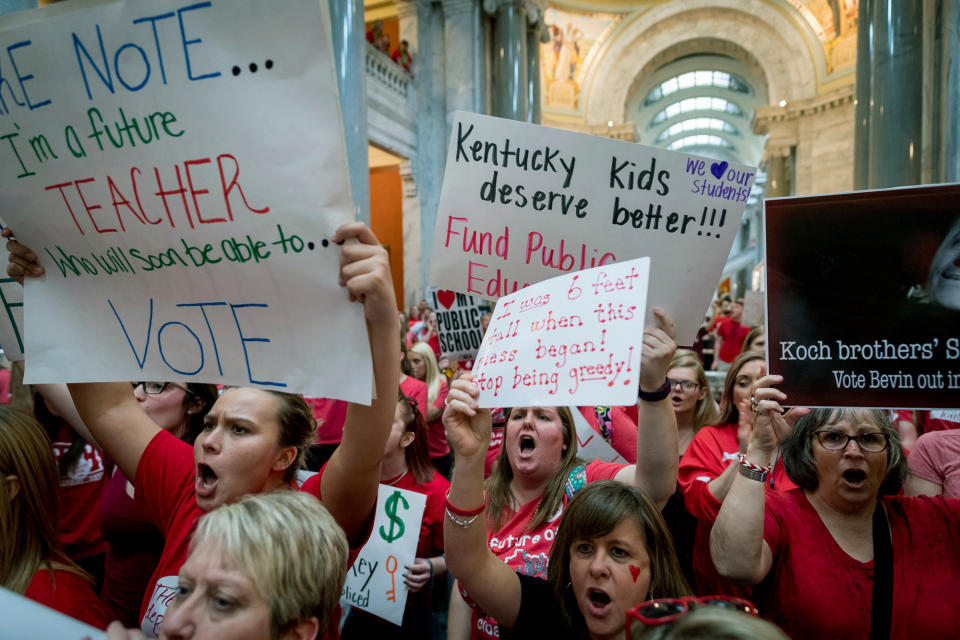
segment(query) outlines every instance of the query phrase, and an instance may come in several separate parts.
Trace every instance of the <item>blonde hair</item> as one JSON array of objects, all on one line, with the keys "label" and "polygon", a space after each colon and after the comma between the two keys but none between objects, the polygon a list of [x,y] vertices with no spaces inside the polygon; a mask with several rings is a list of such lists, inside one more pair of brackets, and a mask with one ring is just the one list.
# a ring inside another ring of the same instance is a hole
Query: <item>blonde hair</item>
[{"label": "blonde hair", "polygon": [[718,417],[712,391],[707,379],[700,359],[694,351],[685,349],[677,349],[668,369],[685,368],[693,370],[699,385],[706,392],[704,397],[698,400],[695,406],[693,425],[694,432],[698,431],[704,426],[715,424]]},{"label": "blonde hair", "polygon": [[428,407],[433,405],[439,393],[441,385],[441,378],[436,358],[432,348],[427,344],[423,342],[417,342],[411,346],[408,350],[418,354],[422,357],[425,363],[426,369],[424,382],[426,383],[428,390]]},{"label": "blonde hair", "polygon": [[[7,407],[0,407],[0,585],[23,595],[37,571],[44,567],[51,571],[57,569],[70,571],[89,578],[63,551],[57,527],[59,479],[51,442],[38,422],[26,413]],[[12,497],[5,478],[10,474],[19,479],[19,492]]]},{"label": "blonde hair", "polygon": [[348,544],[343,530],[314,496],[296,491],[275,491],[245,496],[238,502],[220,507],[202,517],[190,545],[191,553],[208,540],[222,555],[224,560],[250,575],[257,590],[270,607],[271,637],[277,637],[303,620],[316,617],[320,623],[318,637],[322,637],[339,601],[348,569]]}]

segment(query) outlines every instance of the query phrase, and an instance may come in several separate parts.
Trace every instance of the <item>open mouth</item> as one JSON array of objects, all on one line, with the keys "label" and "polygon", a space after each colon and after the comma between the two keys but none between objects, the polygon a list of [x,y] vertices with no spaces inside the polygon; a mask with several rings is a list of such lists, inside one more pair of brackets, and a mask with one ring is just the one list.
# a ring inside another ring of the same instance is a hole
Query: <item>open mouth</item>
[{"label": "open mouth", "polygon": [[842,473],[842,476],[845,481],[852,485],[860,485],[866,480],[866,472],[859,469],[848,469]]},{"label": "open mouth", "polygon": [[217,475],[209,465],[202,463],[198,463],[196,473],[196,481],[195,489],[198,496],[203,497],[208,497],[214,493],[218,480]]},{"label": "open mouth", "polygon": [[525,435],[520,437],[519,442],[519,446],[521,454],[529,454],[533,452],[536,446],[535,440],[531,436]]},{"label": "open mouth", "polygon": [[591,612],[598,615],[603,613],[611,603],[611,598],[607,593],[599,589],[593,588],[589,588],[587,594]]}]

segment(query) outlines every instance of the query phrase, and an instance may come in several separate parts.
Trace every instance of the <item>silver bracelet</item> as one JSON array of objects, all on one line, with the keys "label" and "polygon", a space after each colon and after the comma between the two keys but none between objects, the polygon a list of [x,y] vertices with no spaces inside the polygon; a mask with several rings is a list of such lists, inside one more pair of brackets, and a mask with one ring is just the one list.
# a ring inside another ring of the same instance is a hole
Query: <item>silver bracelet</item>
[{"label": "silver bracelet", "polygon": [[445,508],[446,517],[453,523],[463,528],[468,528],[478,519],[480,514],[475,515],[469,518],[465,519],[460,518],[451,512],[449,508]]}]

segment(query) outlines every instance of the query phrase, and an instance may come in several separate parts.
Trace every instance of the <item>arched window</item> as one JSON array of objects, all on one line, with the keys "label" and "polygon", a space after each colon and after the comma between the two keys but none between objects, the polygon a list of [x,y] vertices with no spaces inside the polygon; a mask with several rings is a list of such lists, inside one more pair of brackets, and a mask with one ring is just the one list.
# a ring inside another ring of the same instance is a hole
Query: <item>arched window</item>
[{"label": "arched window", "polygon": [[741,136],[740,131],[731,124],[718,118],[699,117],[697,118],[691,118],[675,123],[660,133],[656,139],[655,144],[662,142],[670,138],[685,132],[700,130],[711,130],[724,132],[736,136]]},{"label": "arched window", "polygon": [[650,122],[648,129],[677,115],[694,111],[716,111],[738,117],[746,117],[743,109],[736,104],[722,98],[705,96],[682,99],[668,105],[654,116]]},{"label": "arched window", "polygon": [[728,141],[716,135],[699,134],[681,138],[668,145],[667,149],[672,150],[678,150],[687,147],[696,146],[700,147],[705,146],[710,146],[732,150],[736,148]]},{"label": "arched window", "polygon": [[684,73],[664,81],[650,92],[644,100],[643,105],[647,106],[657,102],[676,92],[697,87],[709,87],[727,90],[752,96],[753,91],[749,84],[741,77],[727,72],[711,70],[699,70]]}]

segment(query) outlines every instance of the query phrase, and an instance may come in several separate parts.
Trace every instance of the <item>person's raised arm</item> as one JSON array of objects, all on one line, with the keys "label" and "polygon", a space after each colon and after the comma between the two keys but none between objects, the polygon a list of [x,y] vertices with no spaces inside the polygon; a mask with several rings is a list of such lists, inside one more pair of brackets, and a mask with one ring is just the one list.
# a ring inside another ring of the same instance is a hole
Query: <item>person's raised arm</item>
[{"label": "person's raised arm", "polygon": [[[738,472],[734,476],[710,535],[711,556],[719,574],[735,582],[753,585],[758,583],[769,573],[773,560],[772,550],[764,540],[765,502],[765,483],[761,480],[749,478]],[[769,468],[774,451],[790,432],[795,421],[809,410],[794,409],[786,414],[779,403],[786,399],[786,394],[771,386],[782,382],[782,376],[770,375],[759,379],[754,387],[753,396],[756,400],[756,418],[745,457],[748,462],[759,467]]]},{"label": "person's raised arm", "polygon": [[[151,440],[160,429],[140,407],[128,382],[118,383],[78,383],[68,385],[77,414],[93,439],[116,463],[127,478],[132,482],[141,456]],[[0,235],[9,240],[6,247],[9,252],[7,270],[9,276],[22,284],[24,276],[33,277],[42,275],[44,271],[34,252],[14,239],[10,228],[4,228]],[[62,414],[72,423],[68,414]]]},{"label": "person's raised arm", "polygon": [[484,464],[490,439],[491,419],[489,410],[479,410],[477,403],[479,390],[470,373],[452,383],[443,417],[448,442],[454,454],[455,460],[444,525],[444,539],[447,569],[460,583],[477,605],[507,628],[512,628],[519,614],[521,587],[517,574],[491,552],[486,543],[486,518],[483,479]]},{"label": "person's raised arm", "polygon": [[[621,482],[641,488],[661,509],[676,489],[679,455],[676,418],[668,395],[658,401],[639,400],[638,408],[637,463],[618,472],[615,479]],[[657,326],[644,331],[639,384],[642,392],[655,392],[665,384],[666,374],[676,348],[676,332],[673,322],[661,307],[653,307]]]},{"label": "person's raised arm", "polygon": [[343,245],[340,270],[340,284],[346,287],[351,301],[359,301],[363,304],[371,349],[376,396],[369,406],[349,404],[340,445],[328,462],[321,479],[321,494],[324,504],[343,529],[352,544],[360,536],[376,505],[382,456],[394,417],[399,383],[401,350],[396,318],[397,310],[388,256],[371,230],[363,223],[350,223],[339,227],[333,239],[336,243],[356,239]]}]

